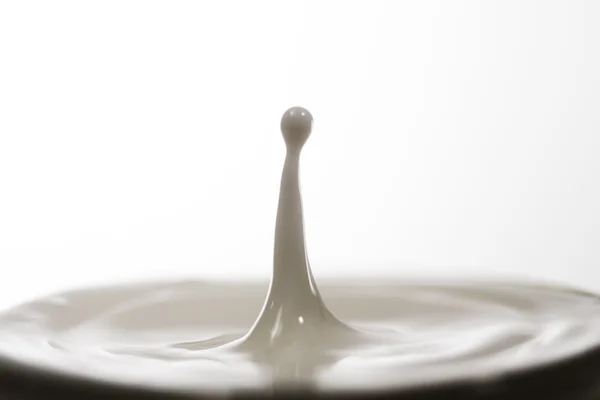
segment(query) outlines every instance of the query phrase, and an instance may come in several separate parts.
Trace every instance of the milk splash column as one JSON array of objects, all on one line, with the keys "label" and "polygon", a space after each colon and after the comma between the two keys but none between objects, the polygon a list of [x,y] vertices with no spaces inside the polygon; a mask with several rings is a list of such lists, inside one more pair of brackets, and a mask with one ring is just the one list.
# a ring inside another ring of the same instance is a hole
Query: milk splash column
[{"label": "milk splash column", "polygon": [[281,121],[281,129],[286,147],[286,155],[282,173],[275,231],[273,266],[273,273],[268,296],[260,316],[246,338],[247,343],[253,345],[288,346],[293,343],[301,342],[305,344],[318,340],[324,329],[346,329],[351,331],[328,310],[321,297],[311,271],[306,249],[304,230],[303,212],[299,178],[299,168],[301,152],[312,131],[313,118],[309,111],[300,107],[293,107],[285,112]]}]

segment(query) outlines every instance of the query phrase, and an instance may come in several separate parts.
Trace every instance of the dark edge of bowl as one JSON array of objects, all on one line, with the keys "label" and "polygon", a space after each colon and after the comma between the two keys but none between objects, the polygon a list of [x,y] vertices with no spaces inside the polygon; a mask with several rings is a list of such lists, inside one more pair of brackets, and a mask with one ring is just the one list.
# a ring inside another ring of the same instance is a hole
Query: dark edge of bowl
[{"label": "dark edge of bowl", "polygon": [[203,393],[176,393],[110,383],[65,375],[57,372],[48,371],[0,357],[0,400],[31,400],[75,398],[79,399],[176,400],[196,400],[222,398],[244,399],[285,398],[354,399],[352,398],[417,400],[447,400],[451,399],[504,400],[524,399],[565,400],[585,400],[600,399],[600,346],[581,354],[576,355],[550,364],[522,371],[510,372],[491,379],[449,382],[442,384],[426,385],[410,388],[392,388],[384,390],[320,391],[308,388],[304,389],[271,388],[258,390],[232,392],[227,394]]}]

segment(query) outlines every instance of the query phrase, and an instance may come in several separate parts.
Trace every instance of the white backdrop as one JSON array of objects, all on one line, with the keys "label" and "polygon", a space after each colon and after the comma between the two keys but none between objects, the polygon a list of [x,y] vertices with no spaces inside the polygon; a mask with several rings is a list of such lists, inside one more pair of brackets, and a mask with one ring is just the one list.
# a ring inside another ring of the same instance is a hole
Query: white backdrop
[{"label": "white backdrop", "polygon": [[302,180],[309,251],[315,275],[490,272],[520,273],[600,288],[600,2],[594,1],[265,1],[35,1],[0,2],[0,305],[65,286],[170,275],[203,277],[268,277],[271,266],[273,232],[283,146],[278,127],[281,114],[290,105],[306,106],[315,116],[315,130],[304,152]]}]

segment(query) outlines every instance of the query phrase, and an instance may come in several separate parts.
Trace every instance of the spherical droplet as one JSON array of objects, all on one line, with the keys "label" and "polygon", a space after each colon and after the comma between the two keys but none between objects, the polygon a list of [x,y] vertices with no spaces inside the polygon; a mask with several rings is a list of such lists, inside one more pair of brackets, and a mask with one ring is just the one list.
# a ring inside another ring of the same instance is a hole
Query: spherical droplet
[{"label": "spherical droplet", "polygon": [[309,111],[301,107],[292,107],[285,112],[281,120],[281,130],[287,146],[299,148],[304,144],[310,135],[312,128],[313,118]]}]

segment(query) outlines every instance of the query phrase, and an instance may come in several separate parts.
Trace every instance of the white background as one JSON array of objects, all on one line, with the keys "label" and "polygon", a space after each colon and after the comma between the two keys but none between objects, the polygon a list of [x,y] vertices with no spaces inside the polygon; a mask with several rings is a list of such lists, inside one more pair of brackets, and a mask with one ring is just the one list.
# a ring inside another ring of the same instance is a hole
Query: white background
[{"label": "white background", "polygon": [[203,278],[269,276],[280,169],[284,147],[279,131],[279,118],[287,107],[300,104],[313,112],[316,127],[304,152],[302,178],[310,258],[316,275],[421,273],[498,272],[533,275],[600,289],[600,2],[596,1],[258,1],[22,1],[0,2],[0,305],[64,286],[178,275]]}]

